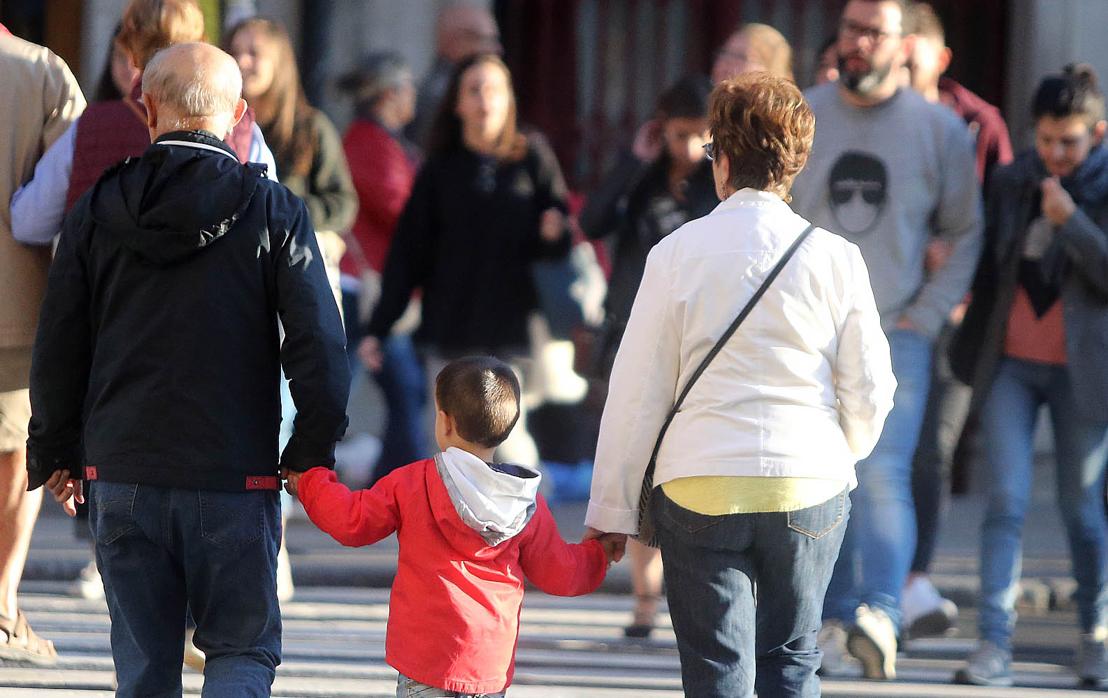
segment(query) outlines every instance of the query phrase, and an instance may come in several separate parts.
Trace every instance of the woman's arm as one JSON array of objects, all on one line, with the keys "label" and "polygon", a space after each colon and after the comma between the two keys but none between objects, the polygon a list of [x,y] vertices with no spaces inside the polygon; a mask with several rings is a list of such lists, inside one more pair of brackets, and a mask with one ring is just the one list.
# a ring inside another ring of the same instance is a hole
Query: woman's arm
[{"label": "woman's arm", "polygon": [[322,112],[317,112],[314,122],[316,146],[306,194],[304,198],[316,230],[342,233],[350,228],[357,213],[358,200],[340,138],[334,126]]},{"label": "woman's arm", "polygon": [[380,338],[387,337],[393,325],[406,309],[414,291],[422,286],[426,277],[432,271],[434,242],[436,235],[436,207],[434,175],[434,161],[430,161],[420,170],[407,203],[401,215],[387,255],[382,281],[381,296],[367,325],[366,332],[368,336]]},{"label": "woman's arm", "polygon": [[641,485],[653,447],[664,420],[676,397],[680,365],[680,327],[673,317],[671,286],[671,246],[662,242],[649,253],[643,277],[612,370],[608,395],[601,423],[586,525],[603,532],[635,534],[639,521],[637,509]]},{"label": "woman's arm", "polygon": [[870,284],[868,271],[857,247],[848,243],[846,257],[843,302],[846,313],[839,332],[838,349],[834,364],[834,378],[839,411],[839,421],[855,459],[860,460],[868,456],[876,444],[887,416],[892,407],[896,381],[892,371],[889,345],[881,326],[880,319]]}]

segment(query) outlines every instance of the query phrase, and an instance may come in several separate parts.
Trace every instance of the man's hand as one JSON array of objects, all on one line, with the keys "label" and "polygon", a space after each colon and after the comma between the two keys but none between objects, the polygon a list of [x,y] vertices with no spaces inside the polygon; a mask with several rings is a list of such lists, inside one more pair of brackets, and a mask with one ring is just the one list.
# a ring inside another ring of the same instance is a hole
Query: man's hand
[{"label": "man's hand", "polygon": [[928,274],[934,274],[944,267],[949,260],[952,254],[954,245],[949,241],[940,239],[936,239],[929,242],[926,248],[924,266]]},{"label": "man's hand", "polygon": [[591,527],[587,527],[581,542],[585,542],[589,540],[598,540],[604,549],[607,558],[609,563],[621,561],[624,556],[628,535],[621,533],[609,533],[603,532]]},{"label": "man's hand", "polygon": [[1061,185],[1058,177],[1050,177],[1043,180],[1041,184],[1042,196],[1042,203],[1041,207],[1042,213],[1052,224],[1059,227],[1065,225],[1076,210],[1076,206],[1073,200]]},{"label": "man's hand", "polygon": [[286,468],[281,470],[281,476],[285,481],[284,489],[289,494],[293,496],[298,496],[298,483],[303,474],[302,472],[292,471]]},{"label": "man's hand", "polygon": [[81,480],[69,479],[69,470],[58,470],[52,474],[45,484],[46,488],[52,493],[56,501],[60,503],[66,514],[71,517],[76,516],[76,504],[85,502]]},{"label": "man's hand", "polygon": [[367,369],[376,372],[381,370],[383,363],[383,354],[380,341],[375,337],[370,336],[364,338],[359,345],[357,351],[359,358]]},{"label": "man's hand", "polygon": [[543,240],[550,243],[558,242],[562,238],[565,233],[566,219],[564,214],[559,210],[555,208],[550,208],[543,212],[540,223],[540,234]]}]

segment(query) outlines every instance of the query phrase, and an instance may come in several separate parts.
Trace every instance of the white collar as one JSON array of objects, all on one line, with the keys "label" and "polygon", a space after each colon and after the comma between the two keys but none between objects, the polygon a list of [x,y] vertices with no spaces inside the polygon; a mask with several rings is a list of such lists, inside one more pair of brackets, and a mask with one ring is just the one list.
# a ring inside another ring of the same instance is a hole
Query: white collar
[{"label": "white collar", "polygon": [[155,145],[168,145],[188,147],[207,150],[219,153],[233,159],[237,162],[239,158],[223,149],[209,144],[180,140],[166,140],[158,141]]}]

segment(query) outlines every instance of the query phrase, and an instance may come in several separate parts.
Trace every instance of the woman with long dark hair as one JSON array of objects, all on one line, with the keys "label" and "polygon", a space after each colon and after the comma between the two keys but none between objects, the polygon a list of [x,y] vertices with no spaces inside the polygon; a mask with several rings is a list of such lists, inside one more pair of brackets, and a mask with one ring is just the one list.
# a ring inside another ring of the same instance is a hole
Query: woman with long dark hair
[{"label": "woman with long dark hair", "polygon": [[[522,374],[530,354],[529,317],[537,308],[537,293],[531,274],[533,261],[567,254],[569,243],[565,222],[566,188],[555,156],[540,135],[521,133],[517,123],[515,97],[508,68],[498,56],[484,53],[462,62],[455,71],[432,130],[429,152],[397,227],[384,270],[381,299],[370,320],[360,353],[369,367],[379,367],[381,344],[417,289],[422,290],[422,318],[413,338],[424,354],[430,377],[450,359],[472,354],[492,354],[508,360]],[[538,466],[538,455],[521,413],[520,422],[498,451],[498,458],[527,466]]]}]

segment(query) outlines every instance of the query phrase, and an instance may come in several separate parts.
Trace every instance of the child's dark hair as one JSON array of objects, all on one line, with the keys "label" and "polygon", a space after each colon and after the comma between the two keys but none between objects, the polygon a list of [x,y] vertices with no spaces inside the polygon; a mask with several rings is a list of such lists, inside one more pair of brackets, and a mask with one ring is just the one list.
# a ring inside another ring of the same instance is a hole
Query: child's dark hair
[{"label": "child's dark hair", "polygon": [[663,120],[678,118],[691,118],[698,119],[707,117],[708,103],[713,86],[708,78],[701,76],[687,76],[665,90],[659,97],[657,107],[657,116]]},{"label": "child's dark hair", "polygon": [[1090,127],[1105,119],[1105,99],[1098,86],[1098,78],[1093,68],[1087,64],[1070,64],[1065,67],[1062,74],[1050,76],[1042,80],[1035,94],[1032,105],[1032,114],[1035,121],[1046,116],[1059,119],[1075,116],[1082,116]]},{"label": "child's dark hair", "polygon": [[435,395],[439,408],[454,420],[459,435],[467,441],[489,448],[497,447],[507,438],[520,416],[520,384],[512,369],[502,361],[490,356],[475,356],[455,360],[446,365],[439,374],[436,381]]}]

